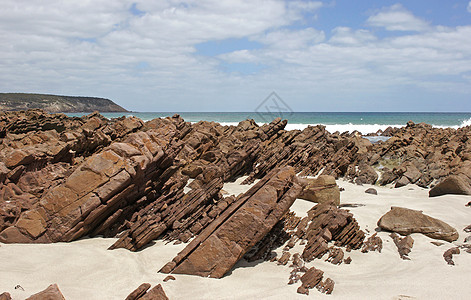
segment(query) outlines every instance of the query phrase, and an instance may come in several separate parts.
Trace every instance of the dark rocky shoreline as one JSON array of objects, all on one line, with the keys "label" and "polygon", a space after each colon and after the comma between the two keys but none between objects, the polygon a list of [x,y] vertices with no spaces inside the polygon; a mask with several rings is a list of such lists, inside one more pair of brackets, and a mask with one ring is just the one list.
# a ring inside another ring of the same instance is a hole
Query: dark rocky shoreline
[{"label": "dark rocky shoreline", "polygon": [[[325,175],[349,180],[358,184],[392,185],[396,187],[413,184],[430,189],[430,197],[450,193],[471,195],[471,126],[458,129],[438,129],[426,124],[409,123],[403,128],[390,128],[378,134],[391,138],[373,144],[358,133],[329,133],[320,125],[300,130],[285,131],[286,120],[277,119],[260,127],[252,120],[241,121],[237,126],[223,126],[217,123],[204,121],[192,124],[177,116],[145,122],[135,117],[108,120],[96,112],[80,118],[34,110],[0,113],[0,243],[44,243],[73,241],[85,236],[119,237],[111,249],[122,248],[137,251],[156,239],[184,242],[192,241],[175,259],[164,267],[161,271],[217,277],[223,277],[241,257],[257,248],[257,258],[270,259],[270,249],[289,240],[288,247],[301,240],[306,241],[305,249],[293,272],[293,283],[300,279],[303,283],[298,292],[304,293],[313,287],[332,293],[333,280],[322,281],[322,271],[306,269],[303,263],[328,253],[335,264],[343,262],[344,253],[340,246],[350,249],[378,249],[378,240],[364,241],[365,237],[352,215],[337,206],[335,199],[313,207],[308,218],[302,220],[288,213],[291,203],[301,195],[336,188],[330,183],[320,187],[297,177]],[[261,180],[247,192],[237,197],[223,197],[222,184],[247,175],[246,184]],[[206,253],[212,253],[213,260],[207,261]],[[328,246],[328,242],[336,242],[334,247]]]}]

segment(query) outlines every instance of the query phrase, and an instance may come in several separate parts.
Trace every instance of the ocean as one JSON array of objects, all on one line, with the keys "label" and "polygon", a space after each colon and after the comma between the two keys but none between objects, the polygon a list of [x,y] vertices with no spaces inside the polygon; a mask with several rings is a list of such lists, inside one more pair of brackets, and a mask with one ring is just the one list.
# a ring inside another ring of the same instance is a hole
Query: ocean
[{"label": "ocean", "polygon": [[[248,119],[254,119],[259,125],[269,122],[275,118],[280,117],[288,120],[287,130],[299,129],[301,130],[310,125],[325,125],[327,130],[331,132],[337,131],[341,132],[357,130],[363,134],[373,133],[390,127],[403,127],[410,120],[416,123],[424,122],[440,128],[457,128],[471,125],[471,113],[443,113],[407,112],[272,112],[274,113],[266,112],[128,112],[126,113],[101,113],[108,118],[115,118],[123,116],[135,116],[145,121],[157,118],[167,117],[177,114],[181,115],[185,120],[190,122],[207,121],[214,121],[226,125],[236,125],[241,121]],[[85,115],[82,113],[66,114],[72,116],[80,116]]]}]

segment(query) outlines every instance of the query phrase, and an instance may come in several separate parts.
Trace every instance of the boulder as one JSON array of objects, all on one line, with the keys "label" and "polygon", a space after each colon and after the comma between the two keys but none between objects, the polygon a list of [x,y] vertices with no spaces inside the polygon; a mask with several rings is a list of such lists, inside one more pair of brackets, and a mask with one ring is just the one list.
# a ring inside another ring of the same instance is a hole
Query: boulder
[{"label": "boulder", "polygon": [[359,170],[356,180],[355,178],[355,183],[360,185],[365,184],[375,184],[378,179],[378,175],[373,167],[370,166],[366,164],[361,164],[360,163]]},{"label": "boulder", "polygon": [[429,196],[432,197],[448,194],[471,195],[471,187],[466,177],[463,176],[451,175],[432,188],[429,192]]},{"label": "boulder", "polygon": [[329,175],[321,175],[317,178],[313,179],[302,179],[306,185],[299,197],[299,198],[313,202],[318,203],[332,202],[336,205],[340,205],[340,191],[337,185],[334,177]]},{"label": "boulder", "polygon": [[443,240],[450,242],[457,240],[459,236],[457,230],[446,223],[442,221],[429,216],[425,215],[420,211],[399,207],[391,207],[391,210],[381,217],[377,223],[377,224],[381,229],[398,233],[402,235],[408,235],[412,233],[421,233],[431,238]]},{"label": "boulder", "polygon": [[365,193],[369,194],[376,195],[378,194],[376,189],[372,188],[367,188],[369,189],[365,190]]},{"label": "boulder", "polygon": [[29,297],[25,300],[65,300],[64,296],[63,295],[56,284],[52,284],[44,290]]}]

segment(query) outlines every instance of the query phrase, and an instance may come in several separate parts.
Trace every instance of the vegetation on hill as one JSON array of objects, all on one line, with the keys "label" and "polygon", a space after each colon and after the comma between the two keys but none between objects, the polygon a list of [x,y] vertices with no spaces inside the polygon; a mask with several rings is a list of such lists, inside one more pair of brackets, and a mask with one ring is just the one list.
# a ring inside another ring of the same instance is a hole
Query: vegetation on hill
[{"label": "vegetation on hill", "polygon": [[104,112],[126,112],[127,110],[108,99],[103,98],[91,97],[67,96],[40,94],[16,93],[0,93],[0,111],[15,111],[39,108],[52,113],[64,112],[62,113],[85,112],[91,112],[95,111]]}]

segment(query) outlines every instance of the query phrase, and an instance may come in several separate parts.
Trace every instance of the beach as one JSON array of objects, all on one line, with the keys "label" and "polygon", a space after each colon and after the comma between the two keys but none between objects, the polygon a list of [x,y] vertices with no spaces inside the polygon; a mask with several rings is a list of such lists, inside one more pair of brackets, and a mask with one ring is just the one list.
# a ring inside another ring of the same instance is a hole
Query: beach
[{"label": "beach", "polygon": [[[412,185],[397,189],[374,186],[379,195],[372,195],[363,193],[370,185],[360,186],[339,179],[338,184],[346,190],[341,193],[341,204],[364,204],[350,210],[368,236],[375,232],[377,220],[393,206],[422,210],[425,214],[441,219],[457,229],[460,235],[459,239],[453,243],[443,242],[442,246],[432,245],[434,240],[421,234],[412,234],[414,244],[408,260],[402,260],[388,232],[377,233],[384,240],[382,253],[375,252],[363,253],[357,249],[345,254],[353,259],[351,264],[334,265],[318,258],[307,265],[317,267],[335,281],[335,291],[329,296],[313,290],[309,296],[296,294],[298,284],[287,285],[291,267],[278,265],[274,262],[259,261],[253,262],[239,261],[229,274],[220,279],[174,274],[175,281],[162,282],[167,275],[157,272],[161,267],[184,248],[185,244],[175,245],[158,240],[140,251],[134,253],[124,249],[106,250],[117,239],[109,238],[84,238],[73,242],[36,245],[32,244],[1,244],[0,253],[2,268],[0,272],[0,291],[8,291],[14,299],[23,299],[46,288],[50,283],[57,283],[66,299],[123,299],[141,283],[162,284],[169,299],[303,299],[324,297],[328,299],[467,299],[471,291],[468,280],[471,276],[471,254],[464,252],[453,257],[455,265],[450,267],[442,257],[445,250],[462,242],[467,235],[462,229],[469,224],[470,208],[464,205],[470,201],[470,196],[449,195],[429,199],[428,190]],[[302,216],[315,204],[298,198],[290,209]],[[223,186],[228,193],[240,193],[247,189],[246,185],[240,186],[240,181]],[[275,250],[280,254],[283,246]],[[14,289],[18,284],[24,289]],[[295,247],[291,252],[297,252]]]}]

